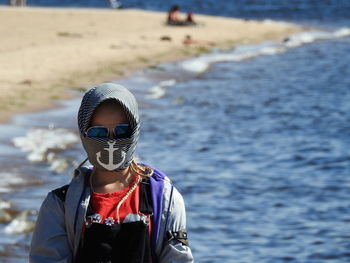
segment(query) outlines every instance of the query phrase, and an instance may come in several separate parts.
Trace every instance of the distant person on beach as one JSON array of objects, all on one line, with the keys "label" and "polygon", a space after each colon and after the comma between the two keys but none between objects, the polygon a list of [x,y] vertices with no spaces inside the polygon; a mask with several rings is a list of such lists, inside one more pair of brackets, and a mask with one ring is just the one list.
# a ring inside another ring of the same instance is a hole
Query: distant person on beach
[{"label": "distant person on beach", "polygon": [[119,9],[122,8],[122,5],[119,1],[115,0],[109,0],[111,8],[115,9]]},{"label": "distant person on beach", "polygon": [[[87,263],[113,263],[118,262],[129,263],[143,263],[194,262],[187,238],[185,207],[183,199],[168,177],[160,171],[146,164],[135,161],[134,155],[140,132],[140,122],[137,102],[132,93],[122,86],[111,83],[104,83],[87,91],[82,100],[78,113],[78,124],[81,140],[88,157],[75,171],[75,175],[70,183],[49,193],[41,206],[32,239],[29,258],[30,263],[62,262]],[[82,166],[87,159],[92,165]]]},{"label": "distant person on beach", "polygon": [[26,0],[10,0],[9,3],[10,6],[26,6]]},{"label": "distant person on beach", "polygon": [[175,6],[172,6],[168,13],[167,20],[167,24],[170,25],[180,26],[191,25],[195,25],[196,23],[194,21],[192,12],[189,12],[186,19],[181,19],[180,14],[180,7],[177,5],[173,5]]}]

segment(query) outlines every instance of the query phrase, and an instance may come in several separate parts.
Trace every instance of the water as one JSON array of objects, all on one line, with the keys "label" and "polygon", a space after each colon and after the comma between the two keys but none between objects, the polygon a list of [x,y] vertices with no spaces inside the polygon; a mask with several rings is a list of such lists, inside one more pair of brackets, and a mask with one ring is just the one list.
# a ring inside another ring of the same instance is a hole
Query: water
[{"label": "water", "polygon": [[[347,0],[294,0],[290,1],[284,0],[238,0],[234,1],[212,0],[180,0],[172,1],[150,0],[119,0],[125,8],[138,8],[152,10],[167,11],[171,5],[178,4],[184,12],[192,11],[196,13],[234,17],[260,19],[264,19],[268,18],[286,21],[297,21],[310,24],[319,24],[320,22],[324,24],[349,24],[350,12],[350,2]],[[45,0],[31,0],[26,3],[30,6],[70,7],[86,7],[109,8],[111,3],[107,0],[78,0],[53,0],[49,1]],[[0,4],[4,5],[8,3],[8,0],[0,0]]]},{"label": "water", "polygon": [[[322,42],[289,51],[281,55],[260,57],[240,63],[222,63],[214,65],[210,71],[199,78],[171,88],[161,107],[151,112],[151,118],[144,124],[167,123],[167,127],[161,127],[162,133],[149,134],[153,139],[150,144],[165,141],[169,142],[159,146],[158,153],[151,160],[165,166],[184,193],[188,205],[189,223],[194,236],[192,243],[199,262],[224,262],[230,259],[235,262],[348,262],[350,258],[349,172],[350,152],[349,107],[349,91],[350,79],[343,78],[335,82],[336,75],[349,76],[349,54],[339,61],[340,50],[348,48],[350,38],[339,41]],[[163,149],[172,147],[172,154],[162,161]],[[184,98],[181,104],[173,104],[177,97]],[[154,155],[150,150],[145,156]],[[334,48],[329,50],[329,44]]]},{"label": "water", "polygon": [[[170,65],[161,65],[161,70],[147,70],[135,73],[131,78],[119,81],[135,93],[141,105],[142,133],[138,153],[141,159],[167,172],[185,198],[191,246],[197,262],[277,262],[338,263],[350,261],[350,167],[350,65],[350,38],[347,30],[339,28],[349,27],[349,1],[229,1],[208,1],[178,2],[185,8],[195,6],[203,13],[231,16],[239,12],[241,17],[295,21],[318,26],[322,32],[292,36],[284,43],[267,42],[254,46],[245,46],[224,54],[216,53]],[[24,230],[19,234],[15,233],[10,221],[1,223],[0,256],[1,262],[26,262],[31,224],[36,218],[35,212],[48,191],[67,182],[73,169],[84,157],[81,146],[73,139],[77,132],[75,118],[79,100],[62,102],[61,107],[51,111],[16,116],[10,123],[2,125],[0,131],[1,172],[0,195],[0,207],[11,201],[12,207],[0,210],[9,212],[12,218],[23,218],[22,210],[28,212],[20,225]],[[36,142],[30,136],[39,129],[39,133],[50,137],[51,145],[46,145],[38,152],[36,147],[27,147],[25,152],[14,146],[13,138],[26,137],[22,142]],[[121,1],[126,5],[148,9],[167,9],[162,1]],[[60,1],[61,5],[83,5],[77,1]],[[87,6],[102,6],[103,1],[89,1]],[[58,136],[62,128],[66,137]],[[34,6],[41,1],[30,1]]]}]

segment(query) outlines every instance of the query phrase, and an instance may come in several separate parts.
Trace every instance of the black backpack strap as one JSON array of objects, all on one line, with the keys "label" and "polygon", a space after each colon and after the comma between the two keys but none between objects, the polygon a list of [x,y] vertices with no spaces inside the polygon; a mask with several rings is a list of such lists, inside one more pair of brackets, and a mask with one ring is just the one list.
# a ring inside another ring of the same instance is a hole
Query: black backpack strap
[{"label": "black backpack strap", "polygon": [[[65,202],[66,194],[69,187],[69,184],[65,185],[52,191],[61,201]],[[89,186],[89,178],[91,175],[91,170],[88,170],[86,173],[85,179],[84,180],[84,184],[85,186]]]},{"label": "black backpack strap", "polygon": [[141,180],[140,189],[140,199],[139,212],[145,214],[153,215],[152,196],[151,194],[150,179],[149,177],[146,177]]},{"label": "black backpack strap", "polygon": [[65,202],[66,195],[69,185],[67,185],[69,184],[65,185],[52,191],[62,202]]}]

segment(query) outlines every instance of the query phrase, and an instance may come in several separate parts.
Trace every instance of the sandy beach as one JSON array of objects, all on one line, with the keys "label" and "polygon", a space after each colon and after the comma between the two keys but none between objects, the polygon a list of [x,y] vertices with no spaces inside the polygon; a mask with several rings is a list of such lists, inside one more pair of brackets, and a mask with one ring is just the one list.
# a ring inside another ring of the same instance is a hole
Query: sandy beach
[{"label": "sandy beach", "polygon": [[[200,25],[189,27],[171,27],[164,24],[166,13],[136,10],[83,9],[57,8],[18,8],[0,7],[0,86],[1,90],[0,101],[0,121],[6,121],[13,114],[52,107],[54,100],[67,98],[74,95],[66,91],[73,89],[79,90],[101,82],[115,80],[135,70],[154,66],[162,62],[178,60],[208,51],[211,47],[206,41],[214,42],[216,47],[224,49],[233,47],[238,44],[246,44],[259,42],[265,40],[281,40],[288,35],[303,29],[282,23],[247,21],[237,19],[200,15],[193,16]],[[183,40],[187,34],[193,39],[203,41],[199,44],[184,45]]]}]

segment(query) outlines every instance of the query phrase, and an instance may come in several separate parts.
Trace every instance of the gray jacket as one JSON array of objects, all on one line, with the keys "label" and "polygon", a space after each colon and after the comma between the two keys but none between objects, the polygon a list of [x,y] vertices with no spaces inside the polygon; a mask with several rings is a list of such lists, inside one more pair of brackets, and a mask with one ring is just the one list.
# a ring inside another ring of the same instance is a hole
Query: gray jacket
[{"label": "gray jacket", "polygon": [[[87,169],[83,167],[77,170],[77,174],[71,182],[67,192],[65,202],[61,201],[52,191],[48,194],[41,206],[32,239],[29,258],[29,263],[67,263],[72,262],[77,254],[85,217],[90,197],[90,190],[85,184],[85,176]],[[180,193],[174,187],[172,199],[170,200],[171,182],[166,176],[164,184],[164,193],[163,209],[160,228],[159,240],[156,247],[156,255],[160,263],[193,262],[191,250],[189,247],[175,241],[168,242],[165,240],[164,233],[169,230],[178,231],[182,229],[186,229],[186,219],[184,202]],[[165,231],[165,224],[169,203],[170,202],[170,207],[167,226]]]}]

